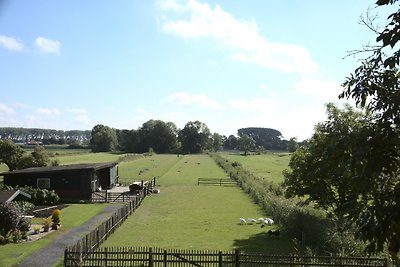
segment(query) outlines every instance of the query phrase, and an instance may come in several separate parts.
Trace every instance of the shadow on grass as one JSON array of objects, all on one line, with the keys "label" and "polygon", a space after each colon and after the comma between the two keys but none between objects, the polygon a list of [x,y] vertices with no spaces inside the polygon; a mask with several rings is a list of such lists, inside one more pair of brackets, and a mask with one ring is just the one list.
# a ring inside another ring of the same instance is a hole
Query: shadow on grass
[{"label": "shadow on grass", "polygon": [[234,247],[240,251],[246,253],[253,253],[274,254],[287,255],[294,252],[293,243],[283,232],[279,237],[269,236],[267,232],[263,233],[252,235],[249,239],[234,240]]}]

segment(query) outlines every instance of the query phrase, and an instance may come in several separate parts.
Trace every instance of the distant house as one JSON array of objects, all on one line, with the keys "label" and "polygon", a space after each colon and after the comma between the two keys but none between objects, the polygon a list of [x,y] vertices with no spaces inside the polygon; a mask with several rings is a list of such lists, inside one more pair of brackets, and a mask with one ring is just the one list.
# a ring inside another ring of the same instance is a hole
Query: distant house
[{"label": "distant house", "polygon": [[0,204],[3,203],[8,203],[13,201],[17,201],[24,200],[26,201],[30,199],[31,197],[30,195],[20,190],[3,190],[1,191],[0,192]]},{"label": "distant house", "polygon": [[56,166],[30,168],[8,172],[0,173],[4,178],[3,180],[5,185],[14,186],[18,185],[21,186],[27,185],[36,188],[41,188],[53,190],[59,195],[61,199],[68,200],[90,200],[93,192],[99,188],[108,189],[114,187],[118,182],[118,168],[117,163],[94,163],[92,164],[80,164]]}]

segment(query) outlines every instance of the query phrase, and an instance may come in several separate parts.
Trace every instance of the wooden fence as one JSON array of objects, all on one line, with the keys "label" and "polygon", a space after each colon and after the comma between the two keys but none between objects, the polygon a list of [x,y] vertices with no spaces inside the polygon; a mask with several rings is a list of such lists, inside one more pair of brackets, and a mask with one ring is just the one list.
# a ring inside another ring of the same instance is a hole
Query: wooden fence
[{"label": "wooden fence", "polygon": [[107,266],[126,266],[173,267],[189,266],[208,267],[246,267],[277,266],[372,266],[387,266],[385,259],[373,258],[343,257],[323,257],[301,256],[250,254],[242,253],[237,250],[233,251],[200,251],[178,250],[166,250],[153,248],[114,247],[110,248],[105,247],[94,251],[87,254],[84,259],[78,252],[65,251],[65,266],[90,266],[94,267]]},{"label": "wooden fence", "polygon": [[142,185],[140,190],[136,190],[133,192],[129,191],[125,192],[112,192],[105,190],[97,192],[92,192],[91,201],[92,202],[129,202],[136,198],[136,194],[141,191],[145,190],[148,192],[152,192],[150,191],[154,188],[156,181],[155,177],[152,181],[141,181],[141,185]]},{"label": "wooden fence", "polygon": [[124,192],[120,193],[114,192],[108,192],[106,189],[105,191],[95,192],[92,193],[91,202],[129,202],[135,199],[136,195],[129,192]]},{"label": "wooden fence", "polygon": [[202,185],[200,184],[207,185],[218,185],[222,186],[229,185],[237,185],[237,183],[236,181],[231,179],[213,178],[198,178],[198,185]]},{"label": "wooden fence", "polygon": [[81,266],[80,264],[85,258],[92,253],[124,222],[130,214],[136,210],[140,205],[148,192],[146,188],[136,193],[133,198],[128,202],[112,214],[107,220],[102,223],[92,231],[82,238],[74,245],[66,248],[65,251],[64,266]]}]

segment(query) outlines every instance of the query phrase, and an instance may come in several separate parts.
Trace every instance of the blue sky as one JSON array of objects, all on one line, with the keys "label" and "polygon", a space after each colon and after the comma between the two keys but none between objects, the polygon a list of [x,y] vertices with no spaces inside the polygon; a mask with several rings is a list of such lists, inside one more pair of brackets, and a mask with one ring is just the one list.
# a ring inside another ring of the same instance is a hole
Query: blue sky
[{"label": "blue sky", "polygon": [[120,129],[136,129],[149,119],[172,121],[181,129],[188,121],[199,120],[207,124],[211,131],[226,135],[235,134],[240,127],[266,127],[280,130],[285,138],[297,137],[301,140],[311,136],[315,124],[326,119],[325,103],[338,101],[337,96],[341,90],[340,85],[359,63],[352,57],[344,58],[349,50],[357,49],[376,38],[369,30],[358,23],[360,15],[375,5],[374,1],[356,0],[305,0],[301,1],[289,0],[274,1],[266,0],[235,1],[229,0],[213,1],[192,0],[186,1],[171,0],[157,1],[122,0],[116,1],[94,0],[31,0],[0,0],[0,127],[35,127],[68,130],[76,129],[89,130],[99,123]]}]

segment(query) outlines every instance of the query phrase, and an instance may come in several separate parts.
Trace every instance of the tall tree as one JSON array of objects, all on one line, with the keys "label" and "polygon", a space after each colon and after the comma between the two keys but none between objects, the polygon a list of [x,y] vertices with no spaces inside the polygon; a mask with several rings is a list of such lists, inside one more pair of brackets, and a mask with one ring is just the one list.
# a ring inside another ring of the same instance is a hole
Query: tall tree
[{"label": "tall tree", "polygon": [[288,152],[295,152],[298,148],[299,146],[298,141],[296,137],[292,137],[292,139],[291,137],[287,143],[287,148]]},{"label": "tall tree", "polygon": [[256,144],[255,140],[251,137],[245,134],[241,136],[240,136],[238,140],[237,141],[239,150],[244,151],[245,155],[247,155],[249,151],[250,151],[256,148]]},{"label": "tall tree", "polygon": [[287,188],[286,192],[290,196],[300,196],[303,201],[307,203],[312,202],[332,213],[337,219],[343,221],[346,216],[358,208],[356,205],[360,195],[359,187],[357,185],[363,183],[363,171],[359,169],[363,163],[358,161],[359,150],[360,144],[368,144],[368,138],[372,132],[366,134],[369,124],[372,120],[370,115],[356,111],[348,105],[343,111],[332,104],[328,104],[327,109],[328,117],[327,121],[317,124],[313,135],[309,141],[309,146],[300,148],[293,154],[289,164],[291,170],[284,172],[285,179],[284,184]]},{"label": "tall tree", "polygon": [[282,141],[282,135],[280,131],[274,129],[268,128],[250,127],[248,128],[242,128],[238,130],[238,134],[240,138],[243,135],[248,135],[246,136],[252,137],[255,142],[257,147],[262,147],[265,149],[275,149],[279,150],[281,149],[285,150],[287,148],[283,146]]},{"label": "tall tree", "polygon": [[143,124],[141,128],[138,130],[140,142],[139,147],[140,152],[147,152],[151,148],[157,153],[170,153],[175,151],[177,147],[177,128],[175,124],[171,122],[166,123],[160,120],[149,120]]},{"label": "tall tree", "polygon": [[208,148],[210,140],[210,131],[206,124],[199,121],[189,121],[185,126],[178,134],[178,139],[181,144],[183,153],[199,153]]},{"label": "tall tree", "polygon": [[24,153],[23,149],[7,138],[6,140],[0,140],[0,163],[2,163],[6,164],[10,171],[17,169],[18,164],[22,157]]},{"label": "tall tree", "polygon": [[223,139],[221,135],[217,133],[214,133],[212,136],[212,149],[213,151],[217,151],[221,149],[223,145]]},{"label": "tall tree", "polygon": [[113,151],[117,148],[118,142],[117,144],[118,140],[117,135],[115,130],[107,126],[101,125],[103,124],[98,124],[92,129],[91,136],[90,144],[93,152],[108,152]]},{"label": "tall tree", "polygon": [[224,147],[225,149],[229,149],[232,150],[237,148],[237,142],[238,138],[233,135],[229,135],[229,136],[224,143]]},{"label": "tall tree", "polygon": [[137,130],[116,130],[118,141],[118,146],[119,150],[126,152],[134,153],[139,151],[139,135]]},{"label": "tall tree", "polygon": [[[387,18],[388,22],[383,30],[379,30],[368,20],[363,20],[369,28],[374,30],[377,35],[376,40],[376,45],[366,47],[362,52],[372,52],[363,61],[361,65],[346,80],[344,84],[345,91],[339,97],[344,98],[353,98],[360,107],[365,107],[374,112],[376,116],[373,127],[380,135],[373,135],[369,138],[368,146],[371,153],[362,155],[361,161],[369,163],[363,167],[369,171],[362,174],[365,181],[362,186],[363,192],[362,197],[365,204],[363,208],[358,214],[358,237],[369,242],[369,251],[382,251],[386,244],[394,260],[398,261],[398,255],[400,248],[400,225],[396,222],[400,221],[400,160],[400,96],[399,69],[400,50],[398,44],[400,37],[400,10],[398,6],[398,0],[378,0],[376,3],[378,7],[383,6],[393,7],[395,11]],[[365,150],[365,144],[359,148]]]}]

